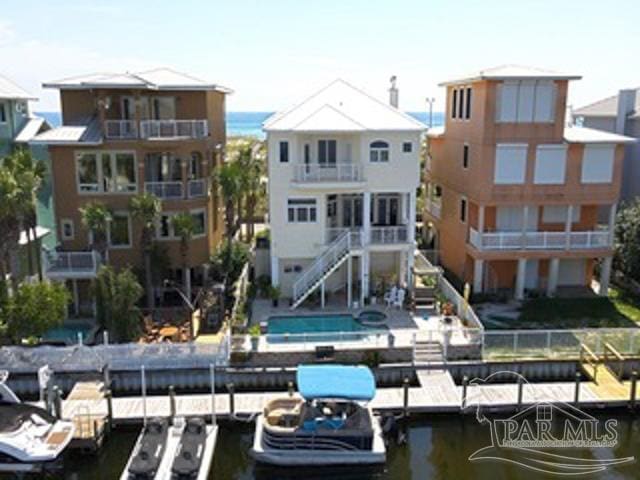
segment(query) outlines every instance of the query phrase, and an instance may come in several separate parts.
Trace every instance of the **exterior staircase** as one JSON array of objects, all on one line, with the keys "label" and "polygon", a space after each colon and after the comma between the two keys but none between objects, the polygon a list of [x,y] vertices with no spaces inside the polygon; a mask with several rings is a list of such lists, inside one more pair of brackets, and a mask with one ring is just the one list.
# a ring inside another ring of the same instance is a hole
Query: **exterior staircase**
[{"label": "exterior staircase", "polygon": [[352,252],[353,248],[361,247],[361,235],[357,232],[347,230],[338,236],[327,248],[321,255],[317,257],[313,263],[303,270],[300,276],[293,285],[293,295],[291,309],[295,309],[334,272],[348,259]]},{"label": "exterior staircase", "polygon": [[424,317],[430,314],[433,314],[436,308],[435,289],[427,287],[416,287],[413,294],[414,310],[416,315]]},{"label": "exterior staircase", "polygon": [[414,364],[446,363],[446,361],[441,343],[436,341],[426,340],[417,340],[414,349]]}]

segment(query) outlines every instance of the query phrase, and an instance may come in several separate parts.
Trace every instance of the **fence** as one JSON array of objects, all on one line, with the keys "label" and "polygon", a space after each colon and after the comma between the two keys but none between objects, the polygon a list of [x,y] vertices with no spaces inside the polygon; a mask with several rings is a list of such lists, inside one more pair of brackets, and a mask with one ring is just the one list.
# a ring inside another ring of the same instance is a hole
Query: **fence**
[{"label": "fence", "polygon": [[234,303],[232,307],[231,314],[232,324],[236,326],[245,326],[248,318],[244,317],[243,325],[236,325],[236,319],[244,306],[247,299],[247,291],[249,284],[249,262],[247,262],[234,286]]},{"label": "fence", "polygon": [[202,344],[190,343],[172,344],[168,343],[146,344],[113,344],[109,345],[57,347],[41,346],[36,348],[22,347],[4,347],[0,349],[0,366],[13,373],[33,373],[46,364],[56,372],[77,372],[100,371],[105,365],[114,370],[138,370],[142,366],[151,369],[191,369],[208,368],[211,363],[226,365],[228,357],[228,341],[223,338],[219,344]]}]

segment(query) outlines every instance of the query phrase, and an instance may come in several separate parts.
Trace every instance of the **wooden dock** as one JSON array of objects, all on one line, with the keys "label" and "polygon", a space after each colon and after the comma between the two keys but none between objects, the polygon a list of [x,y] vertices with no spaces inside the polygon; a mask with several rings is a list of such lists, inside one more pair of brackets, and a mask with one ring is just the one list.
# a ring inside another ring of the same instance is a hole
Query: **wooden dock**
[{"label": "wooden dock", "polygon": [[101,447],[108,429],[108,412],[103,409],[106,404],[104,383],[100,381],[81,381],[76,383],[63,404],[63,418],[69,419],[73,422],[75,429],[74,435],[69,447],[87,452],[95,452]]},{"label": "wooden dock", "polygon": [[[463,406],[464,386],[456,385],[448,370],[418,370],[419,386],[407,386],[408,411],[417,413],[460,412]],[[469,385],[466,390],[466,406],[469,410],[479,403],[491,409],[514,410],[518,408],[519,386],[515,383]],[[617,407],[629,405],[631,392],[629,382],[624,382],[620,388],[616,388],[608,381],[601,379],[599,383],[584,381],[579,384],[579,406],[590,408]],[[231,395],[227,393],[215,394],[216,415],[220,418],[247,417],[261,412],[265,404],[273,398],[285,396],[286,392],[251,392],[233,394],[233,412],[231,408]],[[575,403],[576,382],[544,382],[531,384],[525,383],[522,387],[522,407],[543,401],[552,402]],[[143,398],[139,396],[112,398],[113,423],[140,423],[143,416]],[[175,396],[175,414],[179,416],[211,416],[211,394],[185,394]],[[63,418],[73,418],[80,407],[86,408],[92,417],[103,418],[108,415],[107,399],[78,399],[77,395],[70,395],[63,403]],[[405,389],[401,387],[378,389],[371,405],[374,410],[381,412],[404,410]],[[169,395],[147,396],[146,409],[148,417],[158,416],[167,417],[171,415],[171,403]]]}]

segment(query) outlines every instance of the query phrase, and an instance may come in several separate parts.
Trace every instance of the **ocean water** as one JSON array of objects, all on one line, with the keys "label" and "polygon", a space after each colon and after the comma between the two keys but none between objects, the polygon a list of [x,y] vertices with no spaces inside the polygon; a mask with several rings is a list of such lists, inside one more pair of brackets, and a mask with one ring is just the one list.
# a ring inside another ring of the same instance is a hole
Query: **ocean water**
[{"label": "ocean water", "polygon": [[[262,123],[274,112],[255,112],[227,112],[226,116],[227,136],[252,136],[260,138],[264,138],[264,134],[262,130]],[[52,126],[59,126],[61,122],[61,117],[59,112],[37,112],[36,114],[44,117]],[[429,114],[426,112],[406,112],[410,115],[425,124],[429,124]],[[444,124],[444,114],[441,112],[433,112],[433,125],[438,126]]]}]

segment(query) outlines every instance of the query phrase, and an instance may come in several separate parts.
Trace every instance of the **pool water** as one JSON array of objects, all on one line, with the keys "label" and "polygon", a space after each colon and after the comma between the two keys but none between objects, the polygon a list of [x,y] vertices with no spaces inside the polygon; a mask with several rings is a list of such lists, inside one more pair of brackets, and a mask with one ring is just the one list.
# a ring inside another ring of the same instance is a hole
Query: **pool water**
[{"label": "pool water", "polygon": [[78,333],[82,334],[82,338],[84,343],[88,341],[90,333],[94,327],[89,324],[66,324],[52,329],[46,332],[43,336],[43,341],[54,342],[59,342],[69,344],[73,344],[78,342]]},{"label": "pool water", "polygon": [[286,334],[318,333],[331,332],[354,332],[370,330],[369,328],[359,322],[351,315],[346,314],[339,315],[282,316],[270,317],[268,321],[267,334]]}]

